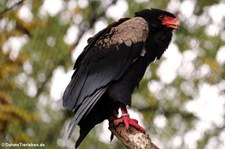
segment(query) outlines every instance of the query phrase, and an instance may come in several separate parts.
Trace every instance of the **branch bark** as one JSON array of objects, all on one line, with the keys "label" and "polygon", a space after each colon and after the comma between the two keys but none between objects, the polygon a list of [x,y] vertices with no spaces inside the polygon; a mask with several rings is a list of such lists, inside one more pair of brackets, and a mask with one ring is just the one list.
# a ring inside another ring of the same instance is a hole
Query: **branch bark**
[{"label": "branch bark", "polygon": [[109,123],[109,129],[112,133],[112,135],[111,139],[112,139],[114,134],[128,149],[160,149],[154,144],[153,144],[149,136],[149,135],[146,134],[141,132],[135,128],[131,126],[130,127],[129,129],[126,129],[123,124],[120,124],[116,126],[114,125],[113,120],[110,120]]}]

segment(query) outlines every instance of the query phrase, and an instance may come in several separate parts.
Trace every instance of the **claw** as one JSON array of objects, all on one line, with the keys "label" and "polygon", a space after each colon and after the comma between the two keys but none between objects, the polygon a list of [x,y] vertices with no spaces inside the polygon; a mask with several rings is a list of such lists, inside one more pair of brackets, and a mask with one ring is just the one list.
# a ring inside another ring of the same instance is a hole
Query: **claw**
[{"label": "claw", "polygon": [[122,116],[119,118],[115,120],[114,119],[114,124],[117,125],[121,124],[119,123],[123,123],[125,124],[125,128],[128,129],[129,129],[130,126],[132,126],[144,133],[145,131],[145,129],[139,125],[137,120],[135,119],[130,118],[128,113],[126,107],[121,107]]}]

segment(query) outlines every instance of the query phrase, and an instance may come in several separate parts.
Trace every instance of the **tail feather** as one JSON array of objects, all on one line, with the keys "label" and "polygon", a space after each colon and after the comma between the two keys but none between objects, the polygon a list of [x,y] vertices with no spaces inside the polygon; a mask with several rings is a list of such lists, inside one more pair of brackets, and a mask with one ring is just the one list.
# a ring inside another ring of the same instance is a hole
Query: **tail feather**
[{"label": "tail feather", "polygon": [[75,148],[78,148],[79,146],[82,142],[89,132],[95,125],[95,124],[90,125],[90,123],[91,122],[86,122],[89,123],[89,126],[87,127],[81,127],[80,130],[80,135],[75,144]]},{"label": "tail feather", "polygon": [[103,95],[103,97],[98,100],[98,101],[89,112],[90,113],[80,120],[82,121],[79,122],[80,130],[80,135],[77,141],[75,146],[76,148],[81,144],[83,140],[87,135],[92,128],[97,124],[101,123],[103,120],[107,119],[111,115],[111,111],[116,107],[117,107],[113,101],[108,99],[108,97]]},{"label": "tail feather", "polygon": [[[92,96],[85,100],[79,108],[75,115],[71,121],[68,128],[68,137],[69,139],[76,125],[80,122],[82,118],[87,116],[97,102],[102,95],[103,95],[107,88],[102,88],[95,92]],[[88,133],[90,131],[89,129]]]}]

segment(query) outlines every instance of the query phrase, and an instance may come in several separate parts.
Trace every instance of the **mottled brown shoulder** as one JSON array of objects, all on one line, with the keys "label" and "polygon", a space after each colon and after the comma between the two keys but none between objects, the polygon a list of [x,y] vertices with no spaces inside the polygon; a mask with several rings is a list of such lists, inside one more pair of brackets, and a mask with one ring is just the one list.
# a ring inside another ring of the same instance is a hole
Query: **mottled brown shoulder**
[{"label": "mottled brown shoulder", "polygon": [[139,17],[134,17],[124,22],[117,26],[113,27],[112,28],[109,33],[105,34],[105,36],[101,38],[96,42],[96,46],[101,47],[107,48],[113,45],[119,45],[123,43],[124,43],[129,47],[133,44],[137,43],[138,42],[145,42],[146,38],[147,39],[149,31],[148,24],[143,18]]}]

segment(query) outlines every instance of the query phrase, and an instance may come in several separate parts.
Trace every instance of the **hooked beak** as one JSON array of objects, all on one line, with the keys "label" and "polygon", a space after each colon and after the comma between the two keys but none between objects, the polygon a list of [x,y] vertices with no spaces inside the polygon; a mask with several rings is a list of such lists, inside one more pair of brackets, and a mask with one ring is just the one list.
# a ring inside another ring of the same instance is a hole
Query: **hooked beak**
[{"label": "hooked beak", "polygon": [[176,30],[179,29],[180,25],[180,21],[176,18],[171,17],[167,16],[166,16],[160,20],[162,20],[162,25],[165,25],[166,27],[176,29]]}]

